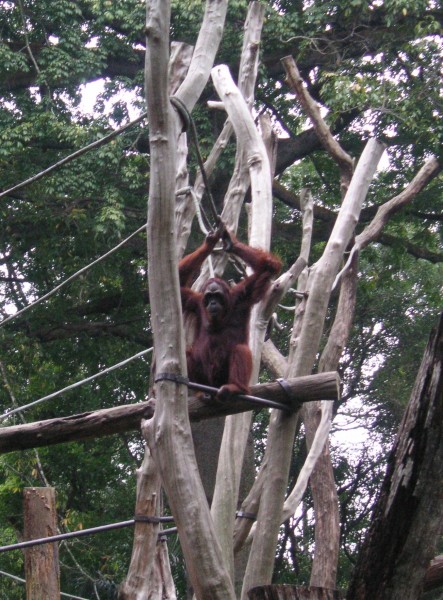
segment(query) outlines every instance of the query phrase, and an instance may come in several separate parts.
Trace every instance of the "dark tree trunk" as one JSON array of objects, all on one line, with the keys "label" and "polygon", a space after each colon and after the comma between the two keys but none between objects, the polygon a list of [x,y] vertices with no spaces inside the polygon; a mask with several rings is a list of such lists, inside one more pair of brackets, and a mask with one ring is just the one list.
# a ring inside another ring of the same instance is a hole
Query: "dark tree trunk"
[{"label": "dark tree trunk", "polygon": [[442,396],[443,314],[437,328],[432,334],[424,355],[411,397],[388,462],[387,472],[374,512],[372,523],[359,558],[347,596],[348,600],[417,600],[422,594],[425,574],[435,553],[436,543],[442,530],[443,502],[443,408]]},{"label": "dark tree trunk", "polygon": [[443,555],[439,555],[433,559],[426,573],[424,584],[424,591],[429,591],[443,586]]}]

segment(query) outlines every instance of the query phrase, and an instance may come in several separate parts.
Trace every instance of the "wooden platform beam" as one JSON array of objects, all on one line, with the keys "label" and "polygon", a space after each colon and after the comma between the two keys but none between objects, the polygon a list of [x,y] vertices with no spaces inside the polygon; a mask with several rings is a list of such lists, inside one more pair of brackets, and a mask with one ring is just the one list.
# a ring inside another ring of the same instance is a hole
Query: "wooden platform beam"
[{"label": "wooden platform beam", "polygon": [[[122,406],[21,425],[0,428],[0,453],[5,453],[32,448],[88,439],[139,429],[141,420],[152,418],[156,401],[152,399],[141,403]],[[254,385],[251,389],[251,395],[275,401],[296,409],[299,403],[317,400],[337,400],[340,395],[340,380],[336,371],[289,379],[285,383],[284,387],[278,382]],[[257,408],[252,402],[240,397],[222,402],[214,400],[205,401],[196,396],[189,396],[189,414],[191,422],[243,412]],[[290,399],[285,388],[291,391]]]}]

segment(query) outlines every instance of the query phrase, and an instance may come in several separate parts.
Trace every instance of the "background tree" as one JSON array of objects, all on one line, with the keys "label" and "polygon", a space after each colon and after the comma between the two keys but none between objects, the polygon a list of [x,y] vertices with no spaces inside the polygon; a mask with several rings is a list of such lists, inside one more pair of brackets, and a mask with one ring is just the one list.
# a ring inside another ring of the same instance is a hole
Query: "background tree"
[{"label": "background tree", "polygon": [[[381,205],[405,190],[430,156],[438,157],[441,146],[441,107],[438,85],[441,60],[441,5],[427,2],[352,3],[267,3],[254,105],[256,114],[268,114],[280,136],[275,162],[273,232],[272,247],[290,266],[299,254],[301,238],[300,190],[309,186],[315,202],[311,264],[319,258],[330,235],[341,200],[339,172],[286,82],[281,57],[292,54],[311,97],[325,109],[326,121],[349,156],[359,158],[370,132],[388,143],[387,159],[372,181],[356,233],[363,232]],[[1,44],[0,187],[4,191],[97,139],[144,111],[143,83],[145,3],[23,1],[0,3]],[[342,525],[338,585],[346,587],[370,513],[392,435],[403,411],[431,327],[441,304],[441,182],[436,178],[396,213],[360,255],[357,301],[351,335],[340,363],[345,386],[337,421],[348,414],[360,434],[350,451],[340,434],[332,437],[331,454],[337,481]],[[4,194],[1,200],[1,309],[4,317],[17,311],[108,250],[145,223],[150,149],[143,124],[136,124],[119,136],[29,186]],[[49,300],[1,327],[2,408],[22,405],[83,378],[151,346],[144,233],[139,233],[109,258],[99,263]],[[134,513],[135,471],[142,458],[142,438],[136,433],[93,441],[3,456],[0,510],[3,515],[2,544],[14,541],[21,528],[21,488],[49,482],[57,488],[61,528],[73,529],[123,519]],[[61,546],[63,591],[106,598],[126,576],[132,540],[131,531],[121,531]],[[106,376],[22,414],[29,421],[133,402],[146,396],[148,356]],[[308,494],[296,516],[281,528],[274,580],[309,583],[313,546],[312,501]],[[216,64],[225,63],[237,74],[247,2],[230,2]],[[207,109],[206,100],[217,98],[210,82],[192,111],[205,157],[223,126],[224,115]],[[203,9],[201,2],[172,2],[171,39],[195,44]],[[232,171],[235,143],[234,137],[212,173],[211,186],[220,208]],[[287,356],[293,313],[278,310],[282,330],[273,335],[273,343]],[[81,102],[86,82],[101,81],[93,114]],[[14,574],[23,573],[20,553],[2,554],[1,569]],[[263,447],[267,417],[261,413],[254,421],[258,465]],[[22,588],[1,576],[0,589],[8,598],[22,597]],[[290,457],[289,474],[295,480],[304,450],[297,445]],[[334,292],[327,312],[326,331],[332,326],[338,296]],[[201,242],[201,233],[194,227],[189,248]],[[190,162],[191,182],[195,177],[195,164]],[[240,228],[246,240],[243,212]]]}]

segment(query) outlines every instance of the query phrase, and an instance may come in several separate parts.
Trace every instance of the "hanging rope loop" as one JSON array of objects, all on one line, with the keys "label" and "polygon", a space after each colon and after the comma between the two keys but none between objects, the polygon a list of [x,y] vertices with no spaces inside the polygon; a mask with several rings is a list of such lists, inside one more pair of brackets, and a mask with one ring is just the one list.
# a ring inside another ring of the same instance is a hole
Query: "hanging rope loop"
[{"label": "hanging rope loop", "polygon": [[170,99],[171,103],[178,112],[181,118],[183,125],[183,131],[187,133],[188,129],[195,149],[197,160],[209,202],[209,206],[215,223],[215,228],[219,225],[221,218],[217,211],[214,199],[211,193],[209,182],[200,149],[197,132],[194,120],[183,101],[176,96],[172,96]]}]

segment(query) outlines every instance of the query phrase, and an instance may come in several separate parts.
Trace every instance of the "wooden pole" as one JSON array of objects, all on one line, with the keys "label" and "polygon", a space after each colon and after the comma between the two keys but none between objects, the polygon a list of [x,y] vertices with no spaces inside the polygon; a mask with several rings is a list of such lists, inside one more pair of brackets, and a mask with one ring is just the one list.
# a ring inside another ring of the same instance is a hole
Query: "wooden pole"
[{"label": "wooden pole", "polygon": [[341,600],[343,597],[339,591],[318,587],[309,587],[290,585],[267,585],[253,588],[249,590],[248,595],[249,600]]},{"label": "wooden pole", "polygon": [[[60,600],[59,564],[58,557],[58,543],[49,543],[25,549],[26,600]],[[24,489],[24,539],[29,540],[51,536],[57,534],[57,524],[55,504],[55,489],[50,487],[38,488],[33,487]]]},{"label": "wooden pole", "polygon": [[[86,439],[91,439],[131,430],[139,430],[142,419],[150,419],[154,413],[155,401],[151,400],[131,405],[127,405],[64,417],[9,427],[0,427],[0,454],[20,450]],[[293,396],[295,402],[304,402],[321,399],[328,400],[338,400],[340,393],[340,380],[337,372],[331,372],[288,379],[285,385]],[[223,402],[205,401],[195,396],[189,398],[189,417],[192,422],[252,410],[255,404],[245,400],[234,398]],[[293,404],[282,386],[276,382],[252,385],[251,393],[262,398],[270,399],[289,406]]]}]

